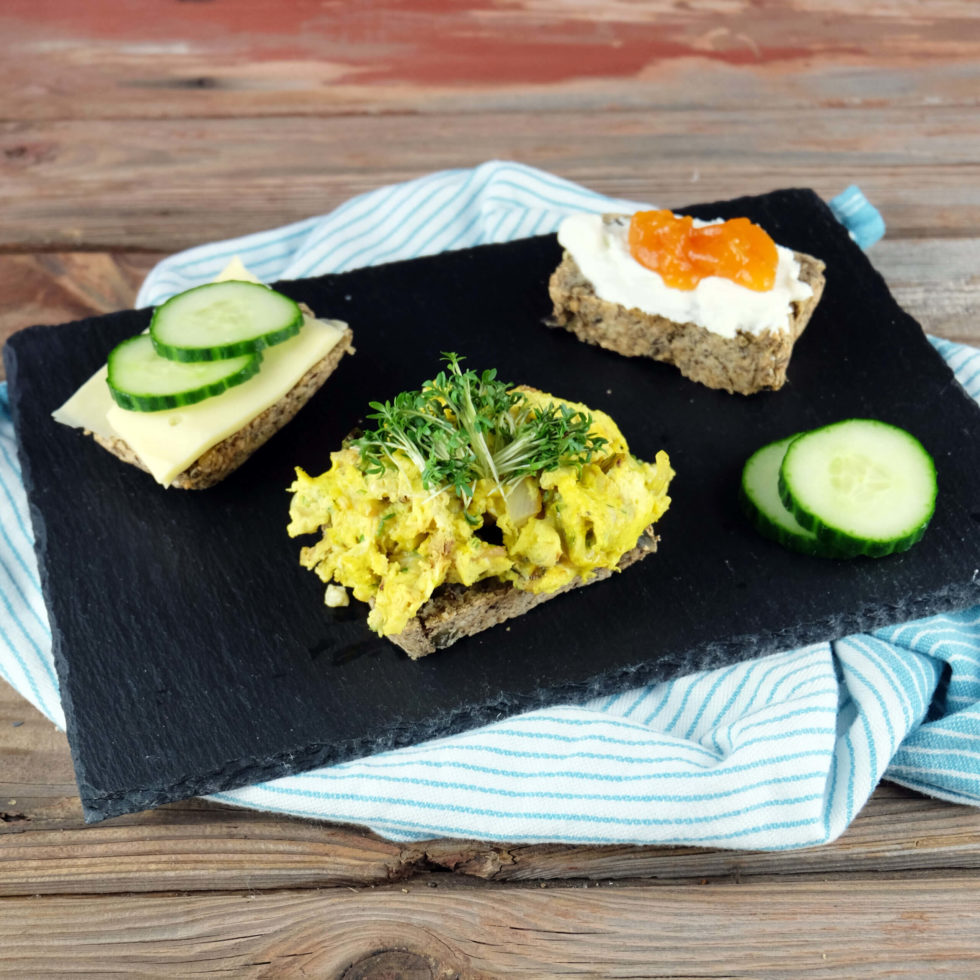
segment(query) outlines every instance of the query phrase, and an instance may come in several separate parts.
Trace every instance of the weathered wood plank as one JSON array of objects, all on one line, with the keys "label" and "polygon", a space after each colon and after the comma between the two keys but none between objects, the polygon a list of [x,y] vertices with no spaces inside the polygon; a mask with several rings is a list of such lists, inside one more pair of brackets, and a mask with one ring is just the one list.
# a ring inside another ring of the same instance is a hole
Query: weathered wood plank
[{"label": "weathered wood plank", "polygon": [[131,307],[140,283],[148,271],[163,255],[158,253],[103,253],[77,252],[70,253],[0,254],[0,294],[4,299],[0,311],[0,346],[15,330],[31,325],[61,323]]},{"label": "weathered wood plank", "polygon": [[[502,882],[606,881],[643,878],[675,882],[773,880],[787,876],[835,878],[886,873],[907,876],[957,870],[980,874],[980,819],[973,810],[916,798],[893,787],[882,787],[845,836],[830,845],[786,854],[661,847],[513,845],[451,840],[400,846],[359,829],[284,818],[204,804],[175,806],[129,819],[125,825],[38,831],[22,798],[5,812],[10,822],[0,834],[0,896],[184,892],[267,891],[285,888],[332,888],[409,880],[433,871]],[[77,824],[74,806],[61,822]]]},{"label": "weathered wood plank", "polygon": [[299,976],[448,978],[565,976],[782,978],[801,975],[882,977],[975,976],[980,967],[980,913],[976,901],[978,878],[953,875],[895,882],[890,887],[855,879],[846,884],[799,881],[696,886],[617,884],[589,887],[474,887],[440,878],[369,890],[251,892],[235,895],[128,896],[0,900],[0,975],[41,976],[116,972],[131,975],[226,973],[239,977]]},{"label": "weathered wood plank", "polygon": [[971,0],[952,0],[924,5],[916,0],[772,4],[738,0],[708,5],[661,2],[580,6],[528,0],[464,0],[435,7],[425,0],[379,0],[369,5],[313,0],[282,0],[274,6],[211,4],[91,1],[62,7],[55,19],[45,4],[7,0],[0,21],[0,119],[186,118],[194,116],[413,112],[520,108],[548,112],[568,108],[743,106],[760,102],[784,106],[889,103],[907,105],[976,104],[979,40]]},{"label": "weathered wood plank", "polygon": [[973,108],[851,109],[800,112],[759,108],[733,112],[606,112],[590,118],[586,131],[581,114],[411,117],[363,117],[310,121],[300,118],[201,120],[190,126],[185,122],[110,121],[0,124],[0,251],[71,250],[75,249],[172,251],[324,213],[358,193],[445,167],[462,167],[495,158],[521,160],[608,193],[669,205],[726,198],[786,186],[810,186],[827,198],[856,181],[882,211],[894,237],[974,237],[980,220],[980,134]]},{"label": "weathered wood plank", "polygon": [[871,250],[870,256],[877,269],[881,272],[897,302],[919,322],[928,333],[980,347],[980,238],[899,240],[886,237]]},{"label": "weathered wood plank", "polygon": [[65,736],[7,686],[0,684],[0,868],[0,896],[193,891],[265,891],[283,888],[332,888],[409,880],[432,871],[505,882],[576,880],[587,882],[645,878],[667,881],[772,880],[786,875],[839,877],[875,873],[923,874],[947,869],[980,870],[980,811],[933,800],[884,784],[841,839],[825,847],[773,854],[691,848],[615,846],[514,845],[445,840],[406,845],[385,841],[362,829],[287,818],[196,800],[85,827],[75,789]]}]

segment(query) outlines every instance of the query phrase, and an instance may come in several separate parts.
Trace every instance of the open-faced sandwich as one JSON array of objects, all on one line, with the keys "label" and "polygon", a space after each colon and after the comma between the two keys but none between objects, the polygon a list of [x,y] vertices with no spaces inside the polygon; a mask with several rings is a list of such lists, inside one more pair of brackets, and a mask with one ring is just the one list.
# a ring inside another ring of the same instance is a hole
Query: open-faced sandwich
[{"label": "open-faced sandwich", "polygon": [[824,287],[824,264],[818,259],[777,245],[763,229],[744,218],[706,222],[662,210],[623,215],[574,214],[563,221],[557,237],[564,250],[563,260],[550,279],[549,290],[553,305],[553,325],[567,328],[580,339],[629,356],[644,356],[675,365],[686,377],[712,388],[743,394],[782,387],[794,345],[818,303]]},{"label": "open-faced sandwich", "polygon": [[446,355],[447,369],[416,391],[400,393],[391,403],[372,403],[377,429],[350,439],[331,456],[331,468],[314,478],[298,468],[290,508],[289,536],[320,533],[320,541],[301,550],[301,563],[327,583],[327,605],[347,604],[347,589],[370,606],[368,625],[416,658],[520,614],[562,592],[608,576],[656,550],[653,525],[669,506],[668,487],[674,474],[664,451],[650,464],[634,457],[610,416],[533,389],[511,386],[497,379],[495,371],[462,370],[457,355]]},{"label": "open-faced sandwich", "polygon": [[149,472],[160,485],[188,489],[212,487],[239,466],[300,410],[332,373],[344,354],[352,351],[352,331],[342,321],[317,319],[309,308],[261,284],[236,259],[214,282],[179,294],[155,309],[149,330],[120,344],[109,355],[107,363],[52,414],[57,421],[81,429],[119,458]]}]

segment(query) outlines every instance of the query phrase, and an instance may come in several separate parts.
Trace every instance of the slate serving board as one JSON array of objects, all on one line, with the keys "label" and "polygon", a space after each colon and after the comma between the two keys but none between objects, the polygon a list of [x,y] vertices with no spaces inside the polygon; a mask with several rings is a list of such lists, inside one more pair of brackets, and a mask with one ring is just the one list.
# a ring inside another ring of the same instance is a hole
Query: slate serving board
[{"label": "slate serving board", "polygon": [[[980,411],[824,204],[809,190],[793,190],[684,209],[703,218],[748,215],[785,245],[817,255],[828,264],[827,290],[793,357],[788,385],[780,392],[734,397],[690,383],[669,367],[605,352],[542,325],[550,310],[545,284],[561,253],[553,235],[280,285],[321,314],[350,320],[358,350],[295,420],[225,483],[205,492],[164,491],[143,473],[116,460],[82,435],[52,422],[50,412],[99,366],[114,343],[146,327],[148,311],[132,311],[14,334],[5,350],[9,387],[80,794],[90,822],[455,732],[545,704],[572,701],[973,603],[980,598]],[[366,629],[363,606],[326,610],[320,581],[297,564],[301,542],[287,538],[288,487],[297,464],[316,474],[374,399],[385,399],[434,375],[444,350],[458,350],[474,368],[494,366],[505,380],[527,383],[612,413],[640,458],[666,448],[677,472],[657,554],[619,576],[547,603],[522,618],[417,662]],[[757,446],[792,432],[851,416],[873,416],[910,429],[937,461],[940,484],[937,512],[925,539],[909,553],[880,560],[827,561],[800,557],[757,536],[737,511],[736,490],[741,464]]]}]

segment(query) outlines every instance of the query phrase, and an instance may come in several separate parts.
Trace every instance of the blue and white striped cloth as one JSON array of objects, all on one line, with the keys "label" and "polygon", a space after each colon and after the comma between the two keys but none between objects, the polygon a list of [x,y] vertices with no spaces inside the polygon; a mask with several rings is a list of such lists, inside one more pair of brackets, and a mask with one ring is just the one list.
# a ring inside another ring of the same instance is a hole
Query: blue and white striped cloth
[{"label": "blue and white striped cloth", "polygon": [[[451,737],[214,796],[227,803],[366,826],[391,839],[412,840],[446,836],[515,842],[663,843],[773,850],[810,846],[831,840],[843,832],[882,777],[956,803],[980,804],[980,612],[980,607],[741,663],[575,706],[557,705]],[[202,246],[168,259],[149,274],[138,301],[146,306],[215,275],[236,254],[264,280],[294,278],[552,231],[571,210],[635,209],[640,203],[612,200],[521,164],[492,162],[469,170],[448,171],[357,197],[330,214],[238,240]],[[60,727],[64,723],[5,392],[0,423],[0,675]],[[980,351],[936,339],[934,343],[974,398],[980,398]],[[863,203],[854,238],[866,246],[882,231]]]}]

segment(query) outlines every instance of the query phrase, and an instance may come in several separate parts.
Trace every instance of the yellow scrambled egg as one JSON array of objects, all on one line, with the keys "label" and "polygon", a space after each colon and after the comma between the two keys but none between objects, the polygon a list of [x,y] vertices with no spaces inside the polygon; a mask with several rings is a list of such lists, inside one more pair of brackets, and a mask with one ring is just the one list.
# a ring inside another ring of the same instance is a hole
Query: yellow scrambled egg
[{"label": "yellow scrambled egg", "polygon": [[[322,533],[319,541],[301,551],[301,563],[328,584],[328,602],[334,582],[351,589],[356,598],[372,605],[367,624],[381,635],[398,635],[442,583],[469,585],[492,576],[534,593],[553,592],[577,578],[587,581],[597,569],[616,567],[621,557],[636,545],[644,530],[661,516],[669,506],[668,485],[674,474],[667,454],[659,451],[653,464],[633,458],[618,427],[608,415],[570,402],[563,403],[593,417],[592,430],[608,440],[600,452],[580,468],[563,467],[525,478],[505,494],[489,479],[480,479],[468,507],[451,489],[426,490],[417,466],[406,457],[398,457],[398,466],[376,476],[363,473],[356,448],[345,448],[332,454],[330,470],[314,478],[298,468],[290,508],[289,536]],[[564,401],[540,392],[527,392],[529,398],[544,404]]]}]

